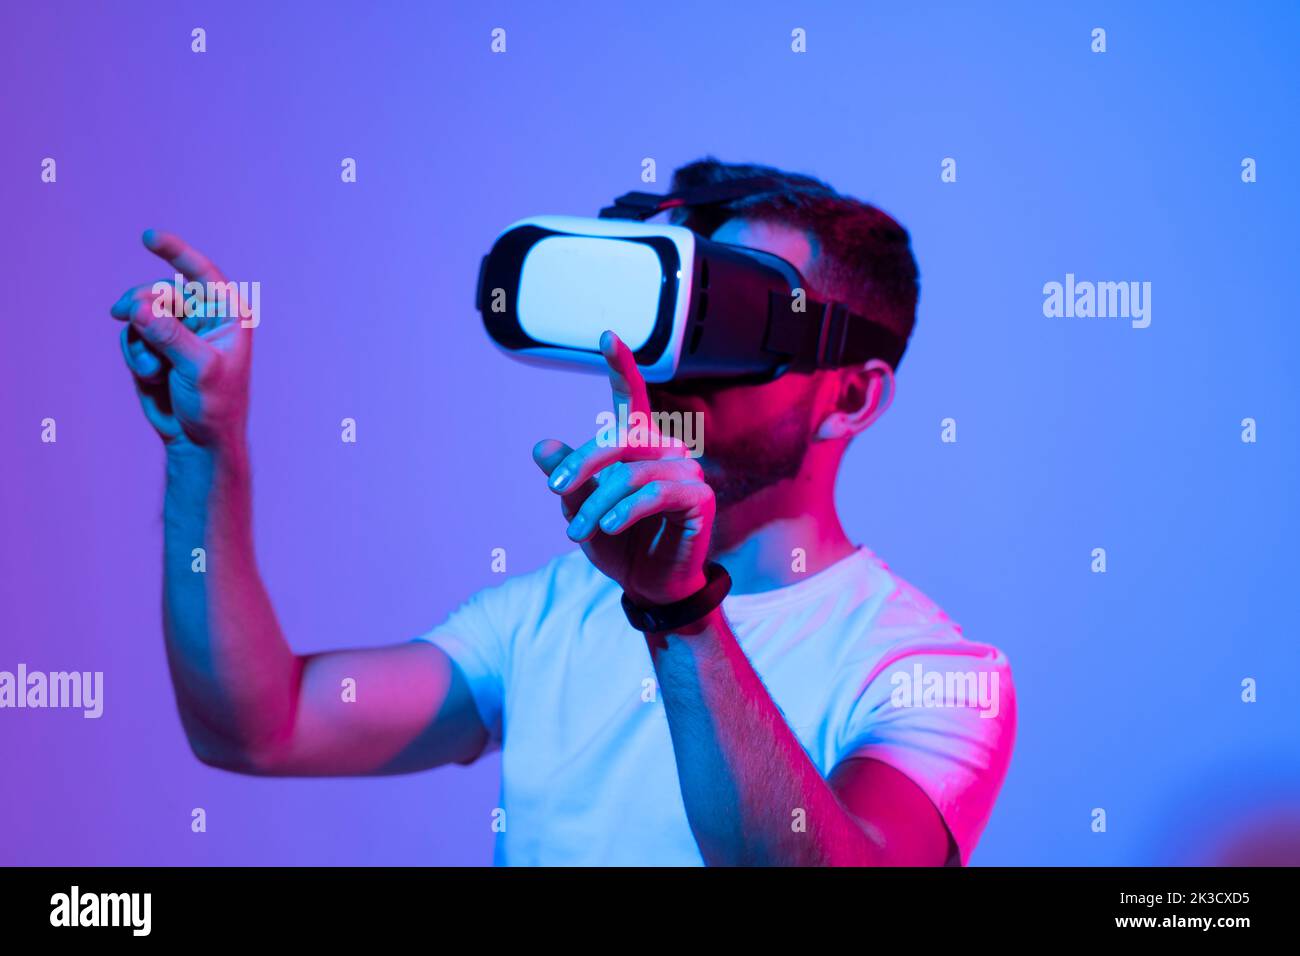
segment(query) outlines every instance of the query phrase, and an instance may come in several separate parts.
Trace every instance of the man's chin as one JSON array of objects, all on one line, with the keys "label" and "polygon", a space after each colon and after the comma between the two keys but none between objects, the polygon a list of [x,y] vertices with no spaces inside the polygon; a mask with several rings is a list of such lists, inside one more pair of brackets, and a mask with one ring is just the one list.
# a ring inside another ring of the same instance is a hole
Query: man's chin
[{"label": "man's chin", "polygon": [[777,482],[779,478],[743,469],[729,468],[716,461],[701,458],[699,462],[703,471],[704,480],[713,491],[719,508],[736,504],[751,497],[760,491]]},{"label": "man's chin", "polygon": [[704,481],[717,492],[719,485],[725,482],[727,475],[726,469],[715,460],[706,455],[695,459],[702,469]]},{"label": "man's chin", "polygon": [[706,455],[696,459],[703,472],[703,480],[710,486],[719,502],[722,502],[724,493],[732,483],[730,479],[728,470],[717,461]]}]

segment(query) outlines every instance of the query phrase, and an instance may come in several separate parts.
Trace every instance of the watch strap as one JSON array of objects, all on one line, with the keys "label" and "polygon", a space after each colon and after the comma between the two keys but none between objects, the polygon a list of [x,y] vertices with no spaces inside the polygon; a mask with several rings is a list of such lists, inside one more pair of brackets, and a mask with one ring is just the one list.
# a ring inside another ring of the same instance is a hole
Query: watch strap
[{"label": "watch strap", "polygon": [[679,601],[666,605],[646,606],[634,604],[625,593],[622,598],[622,606],[632,627],[644,633],[664,633],[677,630],[700,620],[719,606],[731,589],[732,581],[726,569],[716,562],[709,562],[705,568],[706,584],[693,594]]}]

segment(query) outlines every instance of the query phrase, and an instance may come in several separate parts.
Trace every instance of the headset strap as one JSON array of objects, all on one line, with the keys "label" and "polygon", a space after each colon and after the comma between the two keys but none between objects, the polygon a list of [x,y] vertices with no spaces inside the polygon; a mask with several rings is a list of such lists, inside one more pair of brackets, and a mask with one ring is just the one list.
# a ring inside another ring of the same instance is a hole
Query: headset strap
[{"label": "headset strap", "polygon": [[690,207],[723,203],[779,188],[780,184],[770,177],[750,177],[692,187],[665,195],[660,195],[633,191],[616,198],[613,205],[603,208],[598,217],[605,219],[628,219],[644,221],[663,211],[683,206]]},{"label": "headset strap", "polygon": [[805,301],[806,311],[796,312],[789,297],[773,291],[769,296],[769,319],[764,344],[766,350],[787,356],[793,369],[805,371],[843,367],[864,363],[878,357],[896,369],[906,346],[905,340],[886,327],[850,311],[842,304]]}]

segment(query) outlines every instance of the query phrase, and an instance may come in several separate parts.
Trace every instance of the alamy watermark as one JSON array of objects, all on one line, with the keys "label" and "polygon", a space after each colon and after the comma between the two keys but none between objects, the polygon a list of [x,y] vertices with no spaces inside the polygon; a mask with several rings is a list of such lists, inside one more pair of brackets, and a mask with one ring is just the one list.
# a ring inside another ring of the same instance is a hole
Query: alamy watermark
[{"label": "alamy watermark", "polygon": [[1048,281],[1043,287],[1044,300],[1043,315],[1050,318],[1119,318],[1130,319],[1133,328],[1145,329],[1151,324],[1151,281],[1094,282],[1090,281],[1076,281],[1074,273],[1066,273],[1065,282]]},{"label": "alamy watermark", "polygon": [[999,672],[995,670],[963,671],[926,669],[917,661],[910,671],[900,669],[893,672],[889,681],[893,687],[890,698],[891,704],[899,708],[970,708],[978,710],[981,718],[992,719],[1000,713]]},{"label": "alamy watermark", "polygon": [[19,663],[16,672],[0,671],[0,708],[23,708],[82,709],[84,718],[97,719],[103,715],[103,672],[54,672],[28,671],[26,664]]},{"label": "alamy watermark", "polygon": [[56,893],[51,898],[50,924],[54,927],[129,927],[135,937],[148,936],[151,931],[151,893],[82,893],[78,885],[73,885],[68,893]]},{"label": "alamy watermark", "polygon": [[628,411],[628,406],[620,404],[617,413],[605,410],[596,416],[597,431],[596,440],[598,447],[672,447],[680,445],[687,449],[688,457],[698,458],[703,455],[704,417],[702,412],[654,412]]},{"label": "alamy watermark", "polygon": [[260,322],[260,282],[206,281],[188,281],[178,272],[171,282],[161,281],[154,283],[151,290],[154,294],[153,310],[156,317],[167,315],[190,318],[198,316],[239,317],[243,328],[256,328]]}]

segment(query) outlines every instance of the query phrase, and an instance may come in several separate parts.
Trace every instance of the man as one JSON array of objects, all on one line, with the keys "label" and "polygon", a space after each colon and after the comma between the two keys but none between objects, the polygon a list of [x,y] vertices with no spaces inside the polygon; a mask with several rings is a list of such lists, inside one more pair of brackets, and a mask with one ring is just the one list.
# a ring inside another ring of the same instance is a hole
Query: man
[{"label": "man", "polygon": [[[144,410],[166,446],[164,627],[181,717],[196,756],[212,766],[258,775],[382,775],[470,761],[501,746],[504,826],[497,838],[497,862],[515,864],[637,864],[934,865],[965,862],[985,825],[1011,755],[1016,711],[1007,660],[993,647],[968,642],[942,612],[843,531],[834,504],[835,479],[848,443],[886,412],[894,392],[893,370],[878,358],[853,367],[783,375],[768,383],[645,385],[628,348],[610,332],[601,338],[616,410],[701,412],[705,453],[697,460],[669,440],[618,446],[595,438],[575,448],[548,438],[532,450],[579,549],[475,597],[419,641],[361,650],[300,655],[289,649],[257,570],[252,540],[246,423],[252,330],[221,316],[175,317],[142,285],[112,307]],[[782,187],[711,211],[678,210],[678,220],[714,240],[766,250],[793,263],[817,298],[837,301],[907,336],[914,320],[918,281],[907,234],[893,219],[808,177],[705,160],[677,171],[674,189],[753,176],[773,176]],[[144,244],[194,281],[222,281],[214,265],[176,237],[149,231]],[[636,611],[680,618],[664,630],[633,630]],[[353,703],[340,701],[345,677],[364,689]],[[207,551],[207,574],[190,572],[195,547]]]}]

